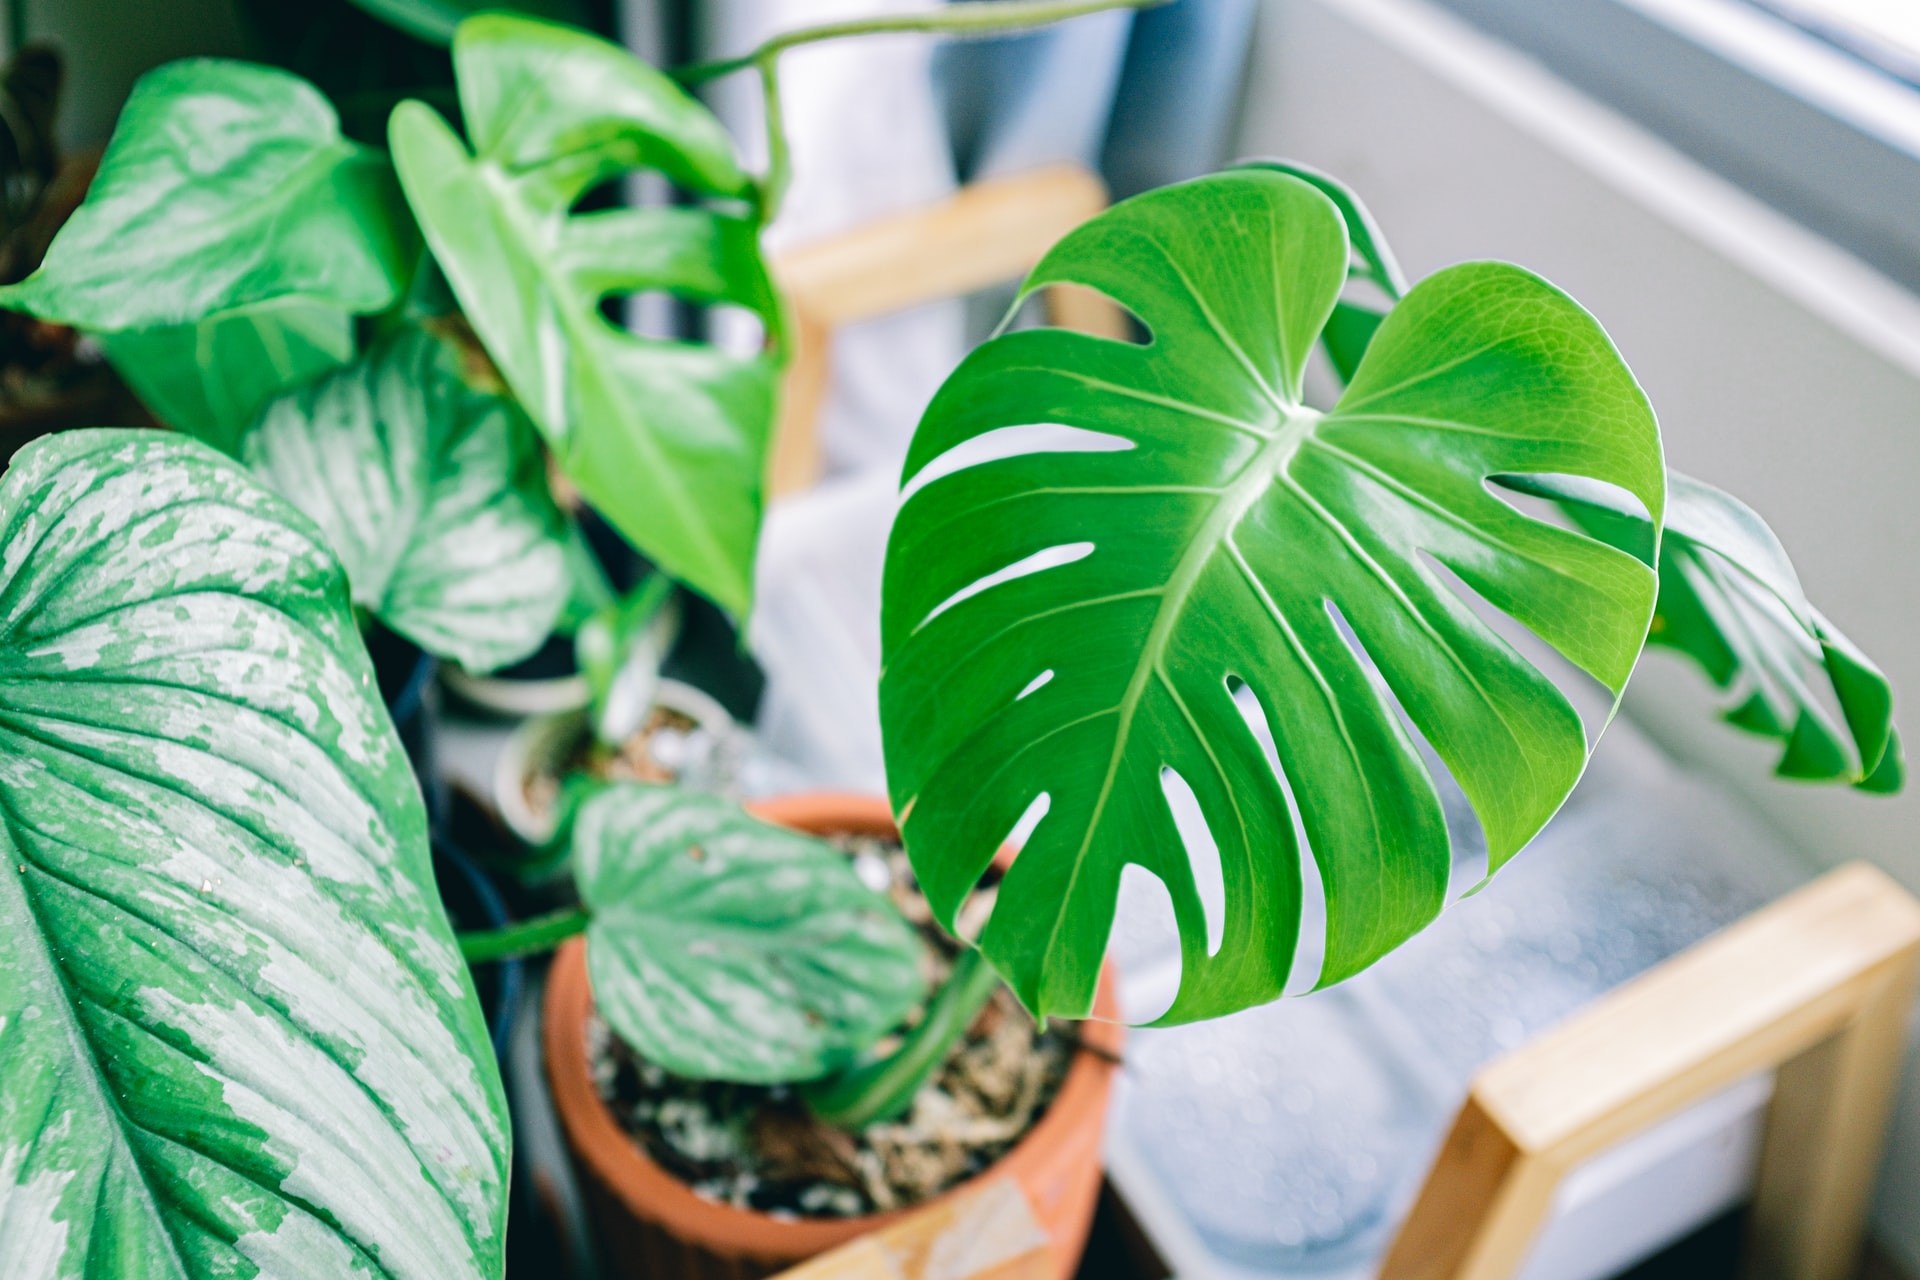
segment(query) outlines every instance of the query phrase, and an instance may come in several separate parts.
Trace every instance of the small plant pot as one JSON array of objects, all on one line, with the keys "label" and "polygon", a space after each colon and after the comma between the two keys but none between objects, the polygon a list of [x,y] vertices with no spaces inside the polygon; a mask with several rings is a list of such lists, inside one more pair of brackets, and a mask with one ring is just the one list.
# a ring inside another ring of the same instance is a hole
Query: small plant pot
[{"label": "small plant pot", "polygon": [[549,638],[531,657],[497,672],[479,676],[450,665],[442,671],[442,681],[458,699],[494,716],[507,719],[553,715],[584,709],[589,701],[589,686],[574,664],[572,637],[557,635]]},{"label": "small plant pot", "polygon": [[[506,826],[529,847],[538,849],[554,836],[557,814],[537,808],[529,793],[529,785],[539,774],[559,778],[592,732],[584,709],[530,718],[512,732],[497,758],[493,783],[495,808]],[[685,717],[712,735],[719,754],[740,754],[737,745],[742,732],[719,702],[693,686],[671,680],[661,680],[655,688],[653,706]],[[704,790],[725,789],[730,778],[702,778],[696,782]]]},{"label": "small plant pot", "polygon": [[[1102,1178],[1101,1151],[1112,1076],[1123,1034],[1110,969],[1104,974],[1091,1020],[1058,1092],[1037,1122],[1003,1157],[976,1176],[917,1206],[852,1218],[788,1218],[725,1205],[702,1197],[658,1164],[620,1123],[595,1084],[588,1044],[588,1023],[592,1010],[584,944],[577,938],[559,950],[544,1004],[543,1033],[548,1076],[609,1276],[625,1280],[744,1280],[767,1276],[993,1180],[1013,1178],[1051,1239],[1058,1280],[1072,1276],[1085,1247]],[[858,796],[810,794],[764,801],[752,807],[758,817],[813,833],[892,837],[897,833],[884,801]]]}]

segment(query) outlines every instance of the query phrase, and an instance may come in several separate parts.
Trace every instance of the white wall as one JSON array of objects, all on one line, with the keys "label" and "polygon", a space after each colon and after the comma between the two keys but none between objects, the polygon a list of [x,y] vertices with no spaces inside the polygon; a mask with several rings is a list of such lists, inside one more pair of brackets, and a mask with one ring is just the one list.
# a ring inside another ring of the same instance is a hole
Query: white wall
[{"label": "white wall", "polygon": [[[1299,159],[1336,173],[1359,190],[1414,278],[1454,261],[1491,256],[1516,261],[1552,279],[1592,309],[1613,336],[1658,409],[1671,463],[1748,499],[1783,536],[1816,603],[1888,670],[1916,743],[1920,737],[1920,430],[1920,301],[1777,216],[1523,60],[1418,0],[1268,0],[1257,44],[1239,151]],[[1767,777],[1771,755],[1712,721],[1705,683],[1670,660],[1644,665],[1627,709],[1673,752],[1726,776],[1818,864],[1868,856],[1920,891],[1920,785],[1891,800],[1780,783]],[[1920,1081],[1911,1078],[1878,1217],[1883,1238],[1920,1273]]]}]

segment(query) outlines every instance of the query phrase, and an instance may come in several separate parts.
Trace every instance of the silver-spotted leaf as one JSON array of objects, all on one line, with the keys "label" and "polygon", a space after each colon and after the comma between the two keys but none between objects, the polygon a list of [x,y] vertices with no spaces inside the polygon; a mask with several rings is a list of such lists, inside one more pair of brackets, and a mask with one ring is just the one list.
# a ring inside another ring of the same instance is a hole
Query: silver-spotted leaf
[{"label": "silver-spotted leaf", "polygon": [[550,634],[571,589],[565,566],[565,523],[549,492],[543,457],[532,429],[512,403],[465,385],[450,351],[423,330],[407,329],[375,346],[355,364],[274,400],[242,439],[241,453],[250,468],[318,523],[347,570],[355,602],[425,649],[477,672],[526,657]]},{"label": "silver-spotted leaf", "polygon": [[[395,163],[433,253],[489,353],[581,493],[658,566],[739,615],[748,609],[774,408],[779,346],[741,357],[708,344],[643,338],[608,322],[601,309],[608,296],[660,291],[696,301],[747,307],[777,336],[781,315],[759,248],[754,189],[719,122],[673,82],[615,45],[564,27],[492,13],[461,24],[453,52],[471,150],[433,109],[412,101],[395,110],[389,131]],[[570,214],[573,203],[597,184],[635,170],[656,170],[706,204]]]},{"label": "silver-spotted leaf", "polygon": [[494,1280],[501,1274],[509,1136],[501,1086],[475,996],[434,889],[419,792],[374,688],[338,567],[310,524],[231,462],[195,442],[159,432],[83,431],[54,436],[18,454],[0,489],[0,977],[0,1273],[12,1280],[197,1280],[232,1277]]},{"label": "silver-spotted leaf", "polygon": [[98,333],[140,335],[107,344],[109,356],[165,422],[225,444],[268,396],[325,369],[324,356],[346,357],[339,344],[350,316],[381,311],[399,299],[418,253],[418,239],[386,156],[343,137],[333,108],[311,84],[277,69],[226,60],[196,59],[169,63],[141,78],[129,98],[86,200],[51,243],[42,266],[21,283],[0,290],[0,305]]},{"label": "silver-spotted leaf", "polygon": [[597,1008],[613,1030],[657,1065],[693,1078],[770,1083],[814,1079],[842,1067],[898,1023],[923,995],[922,942],[889,900],[862,882],[846,855],[817,839],[757,821],[723,798],[632,783],[599,790],[581,803],[572,821],[570,840],[581,897],[593,915],[587,931],[588,965]]},{"label": "silver-spotted leaf", "polygon": [[[1324,192],[1293,175],[1258,170],[1225,173],[1127,200],[1068,235],[1027,279],[1027,291],[1065,282],[1095,287],[1131,309],[1151,336],[1141,345],[1048,329],[1003,334],[974,352],[939,391],[920,424],[904,469],[909,482],[955,448],[1007,427],[1053,423],[1100,434],[1104,447],[1042,446],[931,477],[905,500],[889,542],[883,600],[882,716],[890,786],[916,872],[936,911],[948,920],[1015,824],[1044,797],[1046,809],[1004,882],[979,945],[1035,1013],[1088,1011],[1124,867],[1137,863],[1167,885],[1182,939],[1184,974],[1169,1020],[1215,1015],[1276,997],[1289,979],[1303,908],[1302,843],[1316,864],[1327,907],[1322,984],[1351,975],[1405,939],[1440,910],[1453,857],[1439,802],[1408,723],[1430,743],[1476,809],[1496,869],[1550,818],[1583,772],[1590,745],[1572,703],[1467,601],[1470,594],[1508,615],[1619,695],[1643,644],[1656,592],[1651,566],[1604,543],[1523,514],[1488,490],[1489,477],[1530,472],[1577,474],[1621,487],[1659,521],[1665,481],[1657,425],[1641,391],[1594,319],[1547,283],[1512,265],[1473,262],[1440,272],[1412,288],[1383,321],[1342,399],[1324,415],[1302,403],[1303,366],[1348,278],[1351,250],[1343,216]],[[1191,790],[1216,845],[1225,895],[1215,940],[1166,793],[1169,773]],[[1278,748],[1275,770],[1235,692],[1259,708]]]}]

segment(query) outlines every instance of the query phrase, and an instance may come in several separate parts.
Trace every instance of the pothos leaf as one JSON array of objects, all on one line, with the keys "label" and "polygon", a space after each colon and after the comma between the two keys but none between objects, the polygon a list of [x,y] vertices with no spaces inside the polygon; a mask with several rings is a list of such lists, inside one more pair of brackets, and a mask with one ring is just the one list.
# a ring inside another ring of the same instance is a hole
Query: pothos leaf
[{"label": "pothos leaf", "polygon": [[511,402],[466,387],[442,343],[412,328],[380,343],[354,365],[273,401],[241,442],[247,465],[319,524],[346,568],[354,601],[427,650],[478,672],[526,657],[550,634],[571,588],[565,570],[565,522],[548,491],[544,461],[532,429]]},{"label": "pothos leaf", "polygon": [[[1351,249],[1342,215],[1323,192],[1290,174],[1241,170],[1150,193],[1118,205],[1064,238],[1026,281],[1027,292],[1064,281],[1094,287],[1130,308],[1152,335],[1143,346],[1048,329],[1003,334],[974,352],[941,389],[920,424],[904,468],[909,481],[956,447],[1004,427],[1050,422],[1101,433],[1108,448],[1019,453],[934,477],[906,499],[890,539],[883,594],[882,719],[892,797],[921,886],[947,921],[1020,817],[1045,796],[1046,809],[1004,882],[979,945],[1035,1013],[1086,1013],[1125,865],[1137,862],[1169,888],[1185,963],[1170,1021],[1220,1014],[1278,996],[1289,976],[1302,911],[1301,834],[1317,864],[1327,903],[1323,985],[1354,973],[1408,937],[1441,908],[1453,857],[1438,797],[1402,716],[1430,742],[1479,815],[1496,870],[1552,816],[1584,769],[1590,744],[1569,700],[1471,607],[1449,574],[1619,695],[1643,644],[1656,592],[1650,565],[1594,539],[1524,515],[1487,491],[1489,476],[1542,472],[1589,476],[1630,492],[1660,525],[1664,487],[1659,435],[1645,398],[1594,319],[1544,281],[1505,263],[1466,263],[1423,280],[1386,316],[1343,398],[1325,415],[1301,403],[1302,368],[1348,276]],[[1216,845],[1226,894],[1216,943],[1163,787],[1170,772],[1192,790]],[[1235,696],[1242,687],[1273,731],[1277,773]]]},{"label": "pothos leaf", "polygon": [[886,897],[863,884],[846,855],[816,839],[752,819],[727,800],[666,787],[626,784],[595,791],[575,810],[569,838],[581,897],[593,915],[587,931],[588,965],[597,1007],[612,1029],[655,1063],[674,1073],[698,1078],[767,1083],[813,1079],[839,1068],[897,1024],[923,995],[919,938]]},{"label": "pothos leaf", "polygon": [[21,283],[0,290],[0,305],[109,336],[108,353],[159,416],[182,429],[227,440],[270,395],[345,358],[340,342],[351,316],[384,310],[402,295],[419,242],[386,156],[342,137],[334,110],[311,84],[281,71],[239,62],[200,58],[167,64],[140,79],[129,99],[87,198],[52,243],[40,268]]},{"label": "pothos leaf", "polygon": [[[1728,723],[1783,744],[1777,771],[1781,776],[1812,781],[1842,781],[1876,793],[1898,791],[1904,778],[1900,747],[1892,722],[1892,690],[1880,670],[1808,601],[1783,545],[1760,517],[1737,498],[1697,480],[1670,471],[1667,522],[1659,553],[1659,596],[1648,644],[1677,651],[1694,661],[1727,697]],[[1645,520],[1603,491],[1565,480],[1538,478],[1509,480],[1510,487],[1556,500],[1582,528],[1612,544],[1642,554],[1650,539]]]},{"label": "pothos leaf", "polygon": [[[425,235],[474,328],[566,472],[597,509],[658,566],[738,614],[748,609],[781,344],[752,356],[732,356],[708,344],[643,338],[609,323],[601,309],[608,296],[654,291],[751,309],[777,339],[781,315],[759,248],[753,188],[718,121],[667,78],[612,44],[566,28],[502,15],[481,15],[460,26],[453,51],[471,152],[431,107],[412,101],[395,110],[390,133],[396,165]],[[609,178],[638,169],[655,169],[699,198],[734,204],[569,213],[576,199]]]},{"label": "pothos leaf", "polygon": [[503,1094],[475,996],[433,888],[421,802],[354,630],[341,573],[308,521],[203,445],[162,433],[82,430],[23,449],[0,484],[0,842],[0,1254],[10,1278],[197,1280],[218,1276],[479,1278],[501,1274],[509,1138]]}]

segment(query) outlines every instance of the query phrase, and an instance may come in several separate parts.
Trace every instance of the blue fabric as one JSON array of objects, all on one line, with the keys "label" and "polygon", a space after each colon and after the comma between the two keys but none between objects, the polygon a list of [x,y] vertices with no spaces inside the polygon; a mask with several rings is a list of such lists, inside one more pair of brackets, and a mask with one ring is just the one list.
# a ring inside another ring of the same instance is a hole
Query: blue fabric
[{"label": "blue fabric", "polygon": [[1100,166],[1116,199],[1210,172],[1226,162],[1239,103],[1256,10],[1256,0],[1181,0],[1137,15]]},{"label": "blue fabric", "polygon": [[1017,37],[948,44],[935,56],[936,83],[950,119],[957,170],[965,181],[1069,160],[1103,172],[1117,198],[1212,170],[1225,161],[1255,12],[1255,0],[1180,0],[1145,12],[1117,11],[1080,18],[1051,29]]}]

